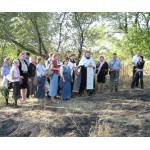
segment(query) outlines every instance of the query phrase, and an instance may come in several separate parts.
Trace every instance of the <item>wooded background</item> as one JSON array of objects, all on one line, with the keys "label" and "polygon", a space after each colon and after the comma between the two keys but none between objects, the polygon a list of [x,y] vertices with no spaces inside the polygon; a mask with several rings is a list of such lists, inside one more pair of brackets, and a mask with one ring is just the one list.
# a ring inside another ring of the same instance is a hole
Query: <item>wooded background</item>
[{"label": "wooded background", "polygon": [[84,50],[89,50],[93,53],[93,57],[98,61],[99,56],[103,54],[106,58],[110,58],[113,52],[117,52],[120,59],[124,60],[131,59],[138,49],[140,50],[145,58],[148,59],[150,58],[150,12],[126,12],[122,13],[118,12],[98,12],[100,13],[92,12],[49,12],[51,13],[43,12],[30,13],[20,12],[14,12],[9,13],[0,13],[0,56],[1,60],[0,64],[2,64],[4,57],[8,56],[13,59],[22,51],[28,51],[32,54],[38,56],[48,56],[48,52],[57,51],[64,53],[71,51],[77,54],[79,60]]}]

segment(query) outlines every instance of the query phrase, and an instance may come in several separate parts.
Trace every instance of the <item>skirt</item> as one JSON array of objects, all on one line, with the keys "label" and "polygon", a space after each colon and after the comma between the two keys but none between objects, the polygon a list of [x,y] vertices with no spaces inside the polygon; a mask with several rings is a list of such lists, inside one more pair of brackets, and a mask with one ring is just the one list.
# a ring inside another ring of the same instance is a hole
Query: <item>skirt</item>
[{"label": "skirt", "polygon": [[28,74],[27,73],[23,73],[22,76],[25,78],[22,79],[22,83],[20,85],[20,89],[27,89],[28,85]]},{"label": "skirt", "polygon": [[106,77],[106,75],[102,73],[101,73],[97,75],[97,82],[100,83],[105,83],[106,79],[105,75]]},{"label": "skirt", "polygon": [[57,96],[58,88],[58,74],[53,74],[51,78],[50,79],[50,85],[49,92],[49,96]]}]

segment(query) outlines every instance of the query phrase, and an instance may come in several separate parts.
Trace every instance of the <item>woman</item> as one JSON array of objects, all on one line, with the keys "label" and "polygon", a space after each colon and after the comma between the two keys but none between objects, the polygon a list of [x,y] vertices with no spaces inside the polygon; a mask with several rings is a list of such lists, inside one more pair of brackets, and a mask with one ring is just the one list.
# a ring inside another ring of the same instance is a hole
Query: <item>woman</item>
[{"label": "woman", "polygon": [[11,84],[6,77],[10,72],[11,67],[10,66],[10,62],[11,64],[10,59],[11,58],[5,58],[4,61],[1,72],[1,76],[3,77],[3,82],[5,82],[6,83],[5,88],[6,88],[5,91],[4,95],[6,102],[6,106],[8,106],[9,105],[8,100],[9,96],[9,92],[11,88]]},{"label": "woman", "polygon": [[29,63],[30,61],[29,66],[29,76],[31,80],[29,83],[29,88],[30,86],[29,90],[30,88],[30,94],[32,98],[35,97],[36,85],[34,81],[37,80],[36,65],[36,60],[34,56],[32,56],[31,58],[30,56]]},{"label": "woman", "polygon": [[71,97],[71,69],[68,65],[69,61],[67,58],[63,63],[63,66],[61,66],[60,71],[61,78],[60,81],[60,86],[62,90],[62,94],[61,99],[64,100],[69,100]]},{"label": "woman", "polygon": [[134,88],[137,80],[139,78],[140,79],[141,89],[145,88],[144,87],[143,76],[143,70],[145,62],[142,55],[141,57],[140,55],[140,58],[138,62],[137,63],[137,67],[134,77],[132,81],[131,88]]},{"label": "woman", "polygon": [[45,71],[45,68],[43,64],[44,62],[42,57],[40,57],[38,58],[37,71],[37,88],[36,97],[38,98],[38,102],[44,102],[45,92],[45,86],[44,88],[45,82],[45,73],[44,75]]},{"label": "woman", "polygon": [[75,59],[75,54],[70,54],[69,59],[68,65],[71,69],[72,80],[71,85],[71,92],[73,90],[74,82],[76,74],[76,69],[77,67]]},{"label": "woman", "polygon": [[96,66],[97,70],[97,81],[99,84],[99,90],[100,94],[103,93],[103,86],[106,80],[106,76],[108,73],[108,64],[105,60],[103,56],[100,57],[100,62],[98,62]]},{"label": "woman", "polygon": [[25,56],[26,58],[25,53],[21,52],[23,53],[20,53],[19,58],[19,64],[20,62],[19,67],[20,75],[24,77],[21,84],[20,85],[22,100],[22,102],[26,102],[26,94],[28,85],[28,81],[29,81],[31,80],[27,77],[29,77],[28,66],[27,62],[25,60]]},{"label": "woman", "polygon": [[13,63],[13,67],[12,67],[10,72],[13,84],[13,96],[15,103],[14,102],[14,107],[17,108],[18,107],[17,102],[18,98],[19,100],[21,96],[20,95],[20,84],[24,77],[22,76],[20,76],[19,65],[19,60],[14,60]]},{"label": "woman", "polygon": [[55,103],[58,103],[57,99],[54,98],[57,96],[58,88],[58,80],[59,70],[60,70],[58,65],[59,57],[59,53],[54,53],[52,57],[51,63],[51,67],[50,65],[52,72],[53,70],[53,74],[50,78],[50,85],[49,92],[49,96],[51,96],[51,101]]}]

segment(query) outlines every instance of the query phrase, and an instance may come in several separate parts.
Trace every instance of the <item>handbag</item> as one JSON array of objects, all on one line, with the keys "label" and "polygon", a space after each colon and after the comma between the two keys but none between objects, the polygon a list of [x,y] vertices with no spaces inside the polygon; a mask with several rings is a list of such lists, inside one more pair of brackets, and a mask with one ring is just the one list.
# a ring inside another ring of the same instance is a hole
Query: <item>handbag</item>
[{"label": "handbag", "polygon": [[53,75],[54,71],[51,70],[50,65],[47,65],[49,66],[45,69],[44,74],[46,76],[52,77],[51,76]]}]

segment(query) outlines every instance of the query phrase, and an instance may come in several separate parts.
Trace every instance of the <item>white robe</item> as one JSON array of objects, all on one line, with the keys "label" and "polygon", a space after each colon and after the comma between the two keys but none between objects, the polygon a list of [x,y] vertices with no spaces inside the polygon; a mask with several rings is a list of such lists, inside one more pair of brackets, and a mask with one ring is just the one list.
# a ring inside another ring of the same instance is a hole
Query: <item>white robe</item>
[{"label": "white robe", "polygon": [[[83,66],[87,67],[87,84],[86,89],[94,89],[94,79],[96,67],[96,65],[92,57],[89,58],[91,59],[88,59],[84,56],[83,55],[79,63],[79,66]],[[92,67],[88,67],[88,65],[91,65],[89,64],[93,65],[94,69]]]}]

